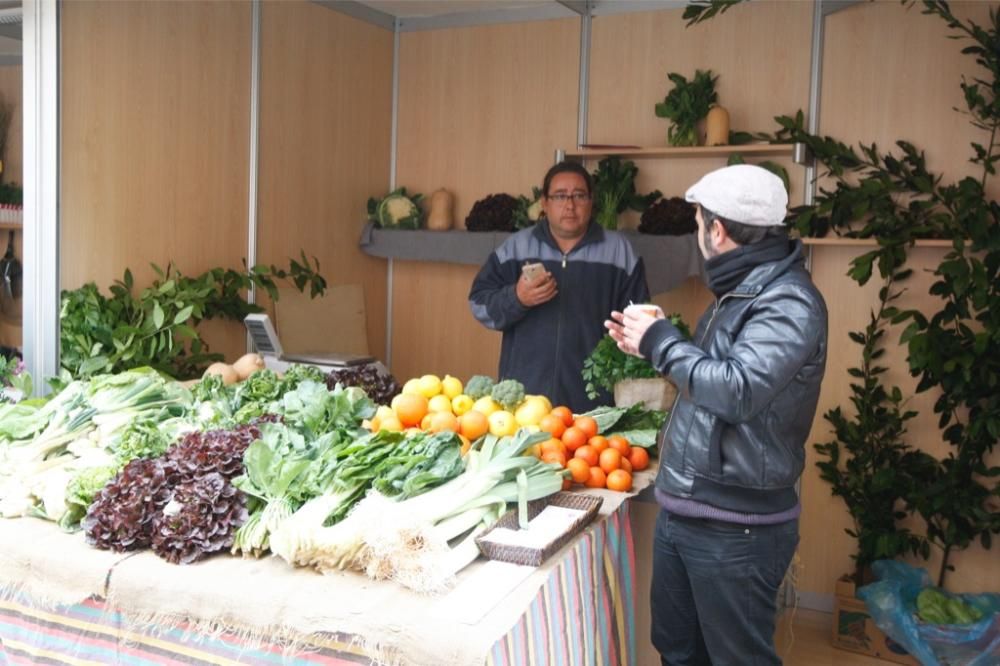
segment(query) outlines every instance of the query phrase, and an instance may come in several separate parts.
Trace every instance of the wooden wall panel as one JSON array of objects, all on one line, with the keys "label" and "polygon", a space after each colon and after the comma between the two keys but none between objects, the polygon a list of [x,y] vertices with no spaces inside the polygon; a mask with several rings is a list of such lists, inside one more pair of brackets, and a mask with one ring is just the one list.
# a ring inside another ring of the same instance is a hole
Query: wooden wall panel
[{"label": "wooden wall panel", "polygon": [[23,109],[22,102],[23,90],[22,69],[20,65],[0,66],[0,91],[6,101],[12,108],[13,114],[7,137],[6,152],[3,167],[3,182],[23,184]]},{"label": "wooden wall panel", "polygon": [[[131,267],[140,286],[153,278],[150,261],[163,265],[172,259],[184,273],[193,274],[215,266],[239,267],[246,252],[250,47],[250,5],[246,3],[135,2],[131,3],[82,1],[60,4],[61,64],[61,285],[70,289],[92,280],[104,289]],[[241,325],[211,327],[212,348],[230,355],[242,352],[245,338]]]},{"label": "wooden wall panel", "polygon": [[[393,41],[391,32],[307,1],[263,4],[261,85],[258,260],[287,265],[287,257],[297,257],[301,249],[316,257],[329,284],[363,284],[365,295],[369,352],[382,358],[386,339],[386,261],[369,257],[358,250],[358,238],[364,221],[367,197],[384,193],[389,184]],[[334,307],[321,300],[317,307]]]},{"label": "wooden wall panel", "polygon": [[[909,140],[926,152],[929,168],[946,173],[945,182],[978,172],[966,161],[971,154],[970,142],[987,140],[983,133],[969,125],[967,117],[952,110],[963,106],[960,79],[977,75],[973,58],[959,54],[967,42],[951,40],[943,20],[891,3],[863,3],[827,17],[820,132],[850,144],[875,142],[884,149],[895,149],[895,140]],[[845,276],[849,261],[864,250],[847,247],[815,247],[813,254],[813,277],[825,295],[830,309],[830,355],[818,412],[809,443],[832,440],[830,425],[821,415],[836,405],[850,411],[847,368],[859,365],[859,347],[848,340],[847,331],[863,329],[876,302],[879,285],[874,281],[862,288]],[[829,485],[819,479],[814,464],[818,459],[810,444],[803,484],[802,542],[799,550],[805,565],[800,582],[802,589],[831,594],[835,577],[849,570],[854,543],[842,530],[851,523],[841,500],[830,496]],[[957,571],[949,576],[949,587],[958,590],[1000,590],[1000,570],[995,566],[997,554],[975,547],[953,558]],[[936,394],[930,392],[914,396],[906,406],[918,410],[919,416],[908,423],[908,442],[941,457],[946,454],[932,409]],[[915,276],[909,283],[905,305],[930,312],[940,303],[927,292],[932,279],[926,270],[938,265],[944,250],[920,247],[910,255]],[[887,381],[899,385],[905,395],[912,395],[916,384],[906,371],[905,348],[898,347],[900,329],[888,333]],[[988,21],[989,3],[956,2],[951,5],[956,14],[983,24]],[[920,563],[936,573],[939,561],[937,552],[929,563]],[[988,190],[995,197],[999,191],[995,177]]]},{"label": "wooden wall panel", "polygon": [[[456,193],[455,213],[460,228],[473,202],[491,193],[526,194],[541,181],[552,161],[555,149],[576,143],[580,19],[559,20],[403,33],[400,48],[397,184],[427,194],[442,186]],[[476,267],[404,262],[394,262],[392,370],[401,380],[416,374],[447,372],[465,379],[476,373],[496,375],[500,335],[482,328],[471,316],[466,299]]]},{"label": "wooden wall panel", "polygon": [[[674,71],[692,80],[696,69],[709,70],[719,76],[716,86],[720,104],[729,111],[732,129],[773,133],[777,127],[772,117],[808,109],[812,3],[758,2],[736,7],[704,24],[685,29],[682,9],[600,16],[593,20],[587,141],[594,143],[633,144],[644,146],[666,146],[669,120],[656,117],[654,107],[673,88],[666,75]],[[683,158],[670,160],[646,159],[636,161],[640,169],[637,184],[641,193],[659,189],[667,196],[683,196],[684,191],[706,172],[725,165],[725,158]],[[791,176],[791,201],[802,202],[804,194],[804,172],[788,158],[777,158]],[[623,226],[633,227],[639,222],[637,213],[625,215]]]},{"label": "wooden wall panel", "polygon": [[[18,65],[0,66],[0,92],[13,111],[7,138],[6,154],[3,164],[2,179],[4,183],[16,183],[23,186],[23,158],[22,67]],[[22,330],[20,318],[0,315],[0,345],[20,347],[22,343]],[[19,229],[14,234],[15,255],[19,258],[23,258],[22,244],[23,235]],[[9,232],[4,228],[0,233],[0,251],[6,250]]]}]

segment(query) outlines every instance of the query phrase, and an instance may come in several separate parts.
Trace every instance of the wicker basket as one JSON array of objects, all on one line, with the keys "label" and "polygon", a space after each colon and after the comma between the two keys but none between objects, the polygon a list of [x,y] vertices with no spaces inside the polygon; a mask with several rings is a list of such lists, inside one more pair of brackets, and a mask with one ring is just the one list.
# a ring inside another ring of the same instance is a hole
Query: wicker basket
[{"label": "wicker basket", "polygon": [[593,520],[603,502],[603,498],[572,492],[558,492],[548,497],[528,503],[528,516],[529,522],[548,505],[584,511],[581,515],[558,537],[541,548],[500,544],[485,539],[496,528],[518,529],[518,513],[516,508],[505,513],[494,526],[475,539],[482,554],[489,559],[527,566],[539,566],[550,556],[561,548],[574,536]]}]

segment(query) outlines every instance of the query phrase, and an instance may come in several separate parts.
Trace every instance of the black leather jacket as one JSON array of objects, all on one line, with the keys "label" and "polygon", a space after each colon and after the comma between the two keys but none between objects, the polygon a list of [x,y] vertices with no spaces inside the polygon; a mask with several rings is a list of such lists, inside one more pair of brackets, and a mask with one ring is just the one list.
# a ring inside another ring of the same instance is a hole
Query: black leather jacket
[{"label": "black leather jacket", "polygon": [[795,507],[798,501],[794,486],[804,467],[806,441],[814,418],[827,355],[827,309],[804,266],[800,241],[786,259],[757,266],[737,287],[720,297],[700,319],[693,341],[686,340],[667,320],[651,325],[640,342],[640,353],[678,386],[678,397],[660,440],[660,464],[656,485],[662,492],[732,511],[763,514],[775,513]]}]

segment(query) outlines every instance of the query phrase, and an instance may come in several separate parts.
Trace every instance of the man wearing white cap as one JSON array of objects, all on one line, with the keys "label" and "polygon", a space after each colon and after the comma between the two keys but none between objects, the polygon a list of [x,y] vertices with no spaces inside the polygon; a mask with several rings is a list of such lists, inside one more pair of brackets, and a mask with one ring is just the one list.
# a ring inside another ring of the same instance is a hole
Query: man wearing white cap
[{"label": "man wearing white cap", "polygon": [[717,299],[699,321],[693,340],[686,339],[670,321],[634,307],[613,314],[606,326],[623,351],[645,358],[677,385],[679,395],[660,440],[660,462],[655,491],[661,509],[656,524],[651,595],[652,639],[663,664],[781,664],[773,644],[777,591],[798,544],[798,517],[801,509],[795,486],[804,466],[806,441],[816,409],[827,353],[827,309],[804,266],[801,241],[788,239],[783,223],[788,199],[782,180],[758,166],[737,165],[710,172],[686,192],[686,200],[697,205],[699,245],[704,256],[708,285]]}]

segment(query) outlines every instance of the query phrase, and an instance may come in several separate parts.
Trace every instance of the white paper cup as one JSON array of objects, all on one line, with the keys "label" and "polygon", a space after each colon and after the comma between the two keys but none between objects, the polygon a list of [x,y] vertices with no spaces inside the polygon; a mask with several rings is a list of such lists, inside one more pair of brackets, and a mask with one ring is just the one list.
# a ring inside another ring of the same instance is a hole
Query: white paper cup
[{"label": "white paper cup", "polygon": [[655,318],[664,318],[664,313],[660,307],[654,304],[631,304],[625,308],[624,313],[635,316],[635,314],[642,313],[646,314]]}]

